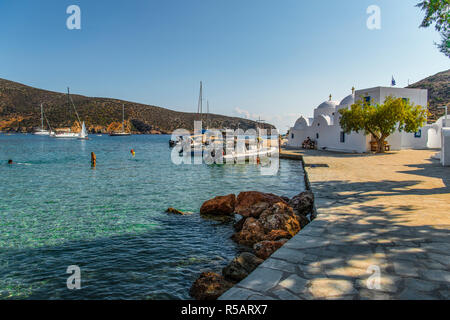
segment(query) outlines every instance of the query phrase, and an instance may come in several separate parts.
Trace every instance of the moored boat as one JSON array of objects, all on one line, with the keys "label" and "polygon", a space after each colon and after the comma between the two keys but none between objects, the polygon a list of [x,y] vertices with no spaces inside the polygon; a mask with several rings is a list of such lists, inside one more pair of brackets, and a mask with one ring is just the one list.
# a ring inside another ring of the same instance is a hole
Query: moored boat
[{"label": "moored boat", "polygon": [[32,135],[43,135],[48,136],[53,132],[50,130],[45,130],[44,127],[44,116],[43,105],[42,102],[40,106],[41,110],[41,127],[32,133],[34,134]]},{"label": "moored boat", "polygon": [[123,107],[123,114],[122,127],[122,131],[120,132],[112,132],[108,135],[111,136],[129,136],[132,134],[130,133],[125,131],[124,120],[124,104],[122,105]]},{"label": "moored boat", "polygon": [[72,99],[71,100],[69,88],[67,88],[67,93],[68,101],[69,105],[72,105],[74,110],[77,117],[78,122],[81,124],[81,129],[79,133],[69,131],[63,131],[51,133],[50,136],[54,138],[67,139],[81,139],[83,140],[88,139],[88,135],[86,130],[85,123],[81,121],[78,113]]}]

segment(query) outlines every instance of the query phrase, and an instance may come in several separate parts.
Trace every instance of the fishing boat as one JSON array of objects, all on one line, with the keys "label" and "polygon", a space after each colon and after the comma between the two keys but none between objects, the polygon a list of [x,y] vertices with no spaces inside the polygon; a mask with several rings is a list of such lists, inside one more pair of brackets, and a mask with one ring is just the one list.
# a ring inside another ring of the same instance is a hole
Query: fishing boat
[{"label": "fishing boat", "polygon": [[41,110],[41,127],[32,133],[35,135],[43,135],[47,136],[51,134],[52,133],[51,130],[45,130],[44,127],[44,116],[43,105],[42,102],[40,106]]},{"label": "fishing boat", "polygon": [[81,130],[79,133],[71,132],[70,130],[65,132],[56,132],[51,134],[50,136],[54,138],[65,139],[79,139],[84,140],[88,139],[88,135],[86,130],[85,123],[81,121],[78,113],[72,99],[71,100],[69,88],[67,88],[68,103],[73,106],[73,108],[77,117],[78,122],[81,124]]},{"label": "fishing boat", "polygon": [[51,136],[55,138],[64,139],[75,139],[86,140],[88,139],[88,135],[86,131],[85,124],[86,123],[82,122],[82,128],[80,132],[62,131],[55,133],[54,132]]},{"label": "fishing boat", "polygon": [[130,133],[125,131],[124,121],[125,123],[124,116],[124,103],[123,106],[123,116],[122,127],[122,131],[120,132],[112,132],[108,135],[111,136],[129,136],[132,134]]},{"label": "fishing boat", "polygon": [[223,155],[223,159],[224,163],[241,163],[248,162],[267,157],[270,157],[277,154],[279,151],[279,147],[254,147],[247,150],[234,151],[229,154]]},{"label": "fishing boat", "polygon": [[[241,144],[237,144],[236,140],[227,141],[220,137],[209,137],[208,141],[201,142],[200,140],[183,141],[181,144],[182,148],[180,151],[180,156],[184,155],[183,150],[190,150],[190,155],[192,156],[221,157],[223,158],[223,163],[242,163],[256,161],[258,159],[270,157],[279,153],[279,148],[276,146],[266,146],[261,143],[257,143],[253,145],[245,141]],[[222,154],[215,155],[218,150]]]}]

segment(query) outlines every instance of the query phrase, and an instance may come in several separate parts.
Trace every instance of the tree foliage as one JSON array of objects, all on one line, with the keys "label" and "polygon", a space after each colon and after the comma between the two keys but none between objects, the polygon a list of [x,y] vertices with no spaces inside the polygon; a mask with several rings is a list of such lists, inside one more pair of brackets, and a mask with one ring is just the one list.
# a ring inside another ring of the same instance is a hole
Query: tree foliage
[{"label": "tree foliage", "polygon": [[425,0],[417,4],[417,7],[421,8],[422,11],[425,11],[425,16],[420,26],[424,28],[431,26],[434,22],[435,28],[441,35],[442,39],[441,43],[437,45],[441,52],[450,58],[450,0]]},{"label": "tree foliage", "polygon": [[383,104],[374,104],[370,102],[359,100],[348,109],[340,109],[339,112],[341,114],[340,125],[345,133],[349,133],[352,131],[358,132],[362,131],[366,134],[371,134],[378,145],[378,152],[384,152],[384,145],[385,139],[397,130],[408,132],[417,132],[422,125],[426,122],[427,110],[421,106],[417,106],[404,99],[388,96],[385,100]]}]

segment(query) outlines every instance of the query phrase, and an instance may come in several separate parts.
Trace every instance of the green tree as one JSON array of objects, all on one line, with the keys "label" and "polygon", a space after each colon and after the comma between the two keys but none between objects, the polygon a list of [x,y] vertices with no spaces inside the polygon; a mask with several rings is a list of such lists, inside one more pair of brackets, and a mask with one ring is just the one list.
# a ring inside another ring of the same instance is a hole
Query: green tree
[{"label": "green tree", "polygon": [[386,138],[395,132],[396,130],[408,132],[417,132],[422,125],[426,122],[427,110],[421,106],[416,106],[408,101],[401,98],[395,98],[390,96],[385,99],[384,104],[374,104],[370,102],[359,100],[348,109],[340,109],[339,112],[341,115],[340,124],[344,132],[348,134],[352,131],[358,132],[362,131],[366,134],[371,134],[373,138],[377,143],[377,152],[382,153],[385,151],[384,146]]},{"label": "green tree", "polygon": [[450,58],[450,0],[426,0],[421,2],[416,5],[418,7],[423,11],[425,11],[425,16],[420,26],[421,27],[426,28],[430,26],[435,22],[435,28],[441,35],[442,39],[441,43],[437,45],[441,52]]}]

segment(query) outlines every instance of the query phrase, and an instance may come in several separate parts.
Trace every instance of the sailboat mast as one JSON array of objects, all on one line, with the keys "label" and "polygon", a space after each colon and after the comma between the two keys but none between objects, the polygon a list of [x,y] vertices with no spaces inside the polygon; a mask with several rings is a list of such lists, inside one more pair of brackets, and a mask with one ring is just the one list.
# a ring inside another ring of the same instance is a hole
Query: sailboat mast
[{"label": "sailboat mast", "polygon": [[207,100],[207,110],[206,121],[207,129],[209,129],[209,100]]},{"label": "sailboat mast", "polygon": [[122,128],[122,132],[125,132],[124,127],[124,103],[123,106],[123,115]]},{"label": "sailboat mast", "polygon": [[43,107],[42,102],[40,106],[41,108],[41,129],[44,130],[44,126],[43,111]]},{"label": "sailboat mast", "polygon": [[69,104],[72,104],[73,107],[76,115],[79,122],[80,126],[82,126],[82,122],[81,121],[78,113],[76,109],[72,99],[71,100],[70,94],[69,87],[67,87],[68,97]]},{"label": "sailboat mast", "polygon": [[198,110],[199,115],[200,119],[201,122],[202,119],[202,102],[203,98],[202,97],[202,81],[200,81],[200,91],[199,95]]}]

